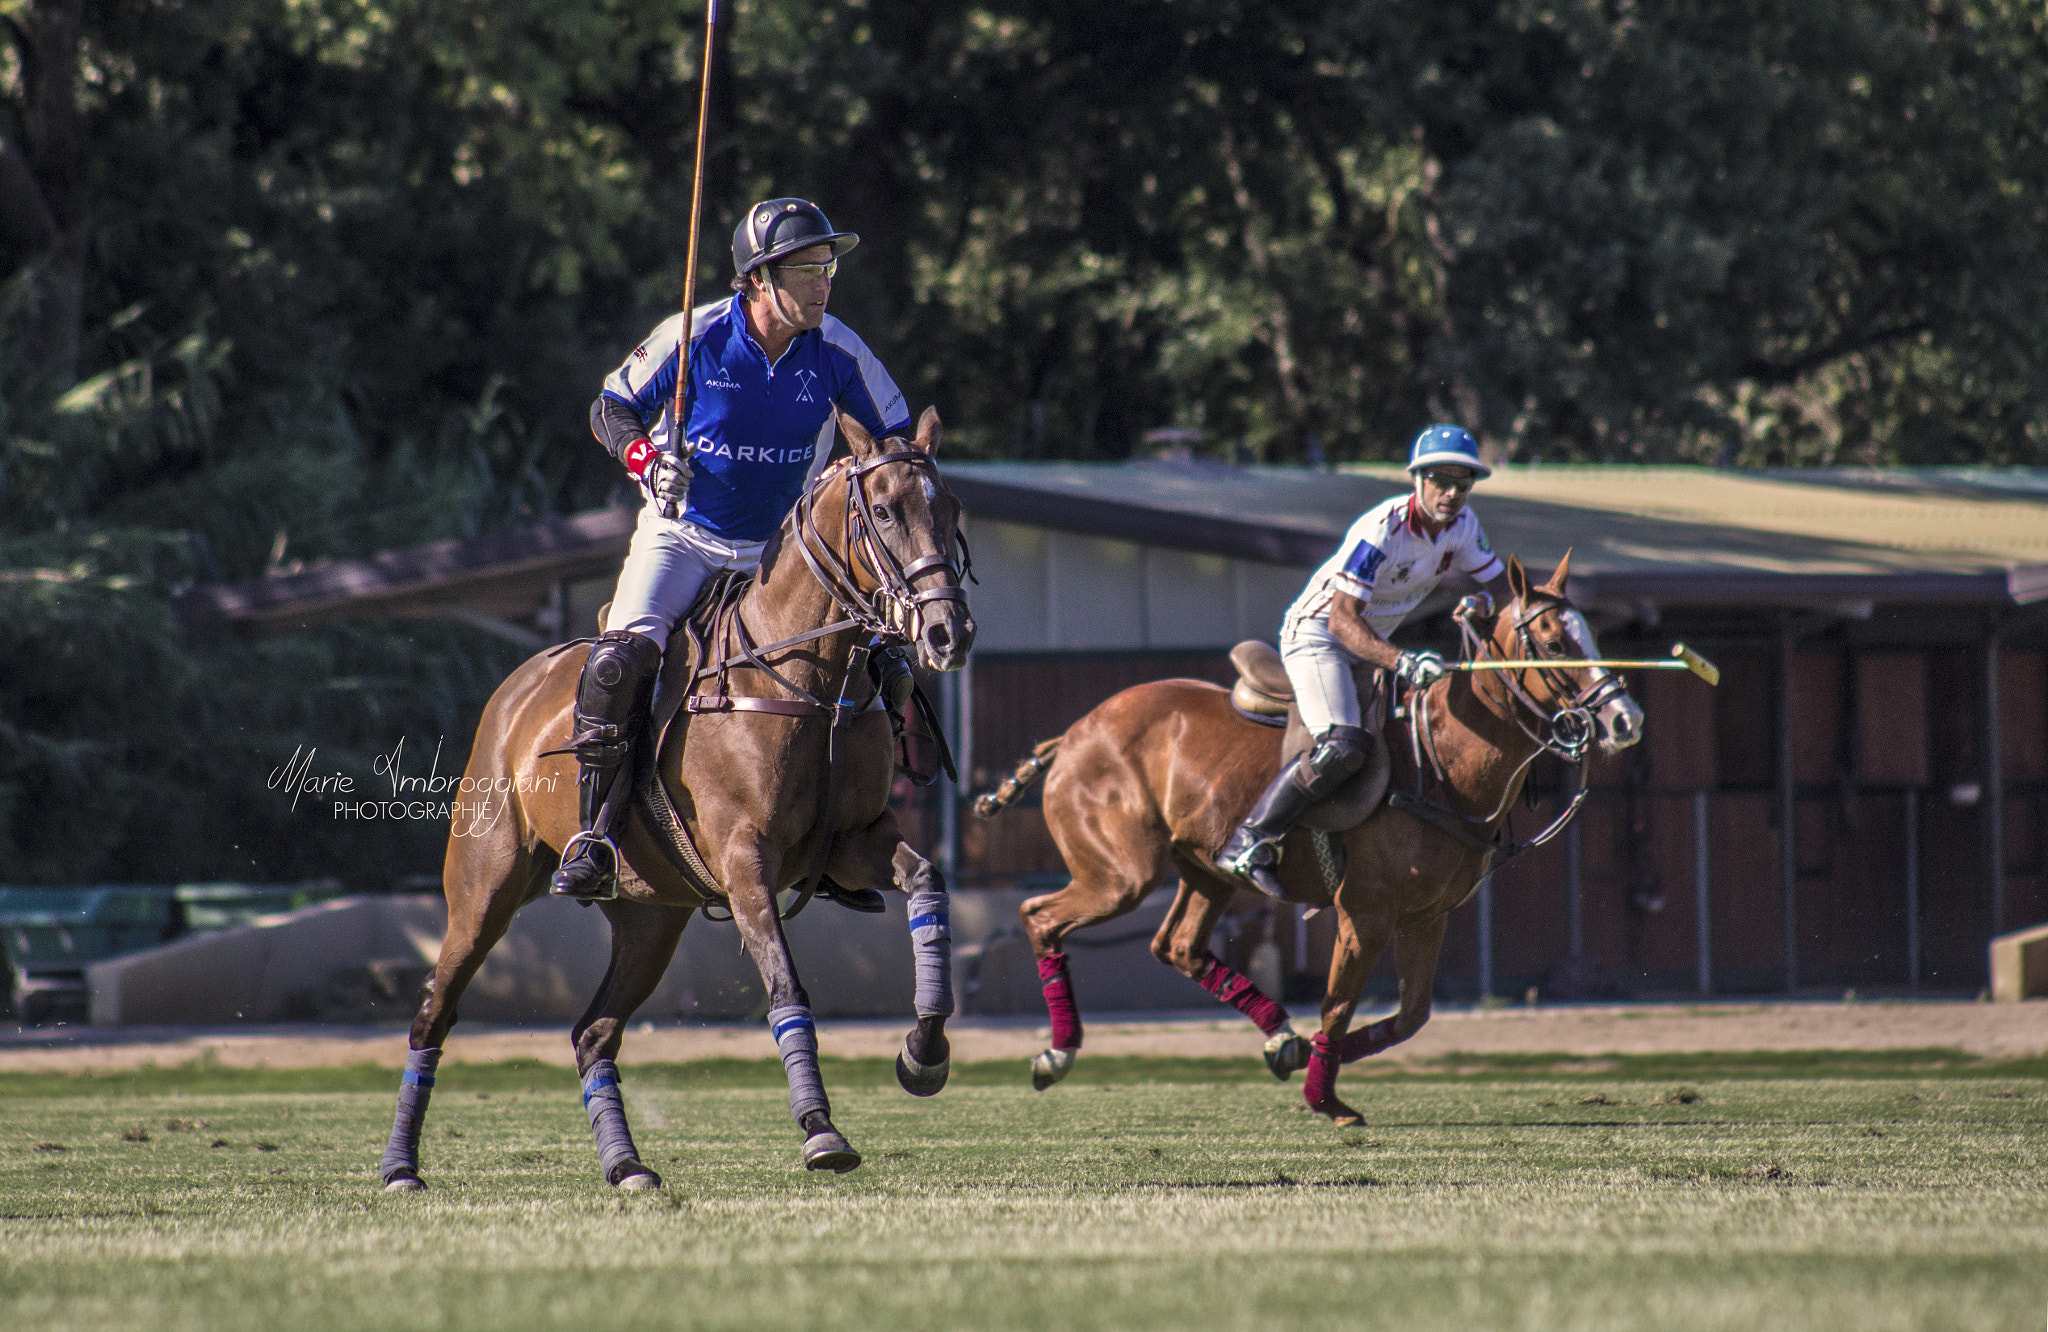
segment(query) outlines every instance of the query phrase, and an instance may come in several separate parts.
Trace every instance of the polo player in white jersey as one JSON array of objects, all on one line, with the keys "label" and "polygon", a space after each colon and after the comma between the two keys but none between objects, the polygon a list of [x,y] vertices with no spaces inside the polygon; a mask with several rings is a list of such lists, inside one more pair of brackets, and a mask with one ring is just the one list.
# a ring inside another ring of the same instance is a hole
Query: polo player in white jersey
[{"label": "polo player in white jersey", "polygon": [[[1316,571],[1283,619],[1280,652],[1304,725],[1314,739],[1310,748],[1281,770],[1216,857],[1219,866],[1272,898],[1285,897],[1276,876],[1282,839],[1311,804],[1331,794],[1366,764],[1371,741],[1382,725],[1385,672],[1392,672],[1412,688],[1424,688],[1449,673],[1443,658],[1433,651],[1402,652],[1387,640],[1402,622],[1453,570],[1472,576],[1486,591],[1465,601],[1482,617],[1510,595],[1506,573],[1465,500],[1474,483],[1490,475],[1472,436],[1459,426],[1440,424],[1426,428],[1413,440],[1407,469],[1413,479],[1414,493],[1389,498],[1354,522],[1336,553]],[[1354,684],[1353,668],[1362,662],[1377,667],[1364,698]]]}]

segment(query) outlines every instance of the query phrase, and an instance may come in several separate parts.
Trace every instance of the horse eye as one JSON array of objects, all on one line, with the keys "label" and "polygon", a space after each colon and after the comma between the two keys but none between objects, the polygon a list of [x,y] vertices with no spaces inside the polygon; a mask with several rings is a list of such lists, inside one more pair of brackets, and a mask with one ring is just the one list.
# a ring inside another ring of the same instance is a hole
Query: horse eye
[{"label": "horse eye", "polygon": [[878,522],[886,523],[891,521],[889,512],[885,505],[876,504],[872,506],[872,514]]}]

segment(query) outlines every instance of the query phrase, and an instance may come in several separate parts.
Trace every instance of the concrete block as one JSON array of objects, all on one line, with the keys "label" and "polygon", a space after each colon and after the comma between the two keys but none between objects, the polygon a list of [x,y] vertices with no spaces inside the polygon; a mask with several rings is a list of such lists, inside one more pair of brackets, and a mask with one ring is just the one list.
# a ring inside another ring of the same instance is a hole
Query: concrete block
[{"label": "concrete block", "polygon": [[[339,899],[95,964],[87,975],[94,1024],[221,1024],[292,1021],[409,1022],[421,978],[437,959],[445,931],[446,905],[437,895],[377,895]],[[601,911],[546,896],[522,908],[460,1000],[465,1021],[543,1026],[574,1022],[598,990],[610,961],[609,921]],[[819,1017],[911,1017],[915,973],[902,894],[890,893],[886,913],[867,916],[818,900],[784,927],[802,981]],[[966,890],[953,893],[957,1000],[962,1013],[1043,1013],[1036,971],[1015,916],[1025,893]],[[1197,986],[1151,959],[1147,944],[1172,899],[1162,891],[1136,913],[1073,940],[1073,976],[1087,1011],[1203,1007],[1214,1003]],[[661,983],[638,1012],[650,1020],[749,1020],[765,1014],[764,990],[733,924],[693,916]]]},{"label": "concrete block", "polygon": [[1990,946],[1990,966],[1994,1001],[2015,1002],[2031,998],[2048,997],[2048,923],[1994,938]]}]

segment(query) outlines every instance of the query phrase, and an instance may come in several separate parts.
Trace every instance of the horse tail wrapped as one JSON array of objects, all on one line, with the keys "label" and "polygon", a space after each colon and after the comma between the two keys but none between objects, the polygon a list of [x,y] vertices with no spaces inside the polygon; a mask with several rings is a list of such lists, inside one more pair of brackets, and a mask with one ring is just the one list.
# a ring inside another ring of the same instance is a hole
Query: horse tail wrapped
[{"label": "horse tail wrapped", "polygon": [[1020,763],[1010,777],[1006,779],[992,792],[984,794],[975,800],[973,808],[977,816],[986,819],[1009,807],[1031,786],[1037,782],[1051,765],[1063,737],[1054,737],[1035,746],[1031,756]]}]

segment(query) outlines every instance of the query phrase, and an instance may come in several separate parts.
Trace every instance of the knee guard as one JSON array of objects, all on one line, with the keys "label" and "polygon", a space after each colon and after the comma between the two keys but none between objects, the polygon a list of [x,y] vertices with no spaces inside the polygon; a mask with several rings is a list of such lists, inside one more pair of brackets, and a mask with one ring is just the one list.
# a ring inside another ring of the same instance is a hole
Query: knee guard
[{"label": "knee guard", "polygon": [[580,677],[575,706],[575,734],[572,745],[579,760],[611,767],[623,761],[638,716],[646,709],[662,656],[662,647],[649,637],[628,631],[609,631],[599,636]]},{"label": "knee guard", "polygon": [[1295,771],[1295,779],[1312,799],[1325,799],[1364,767],[1368,756],[1368,734],[1363,728],[1339,724],[1331,727],[1321,735]]}]

